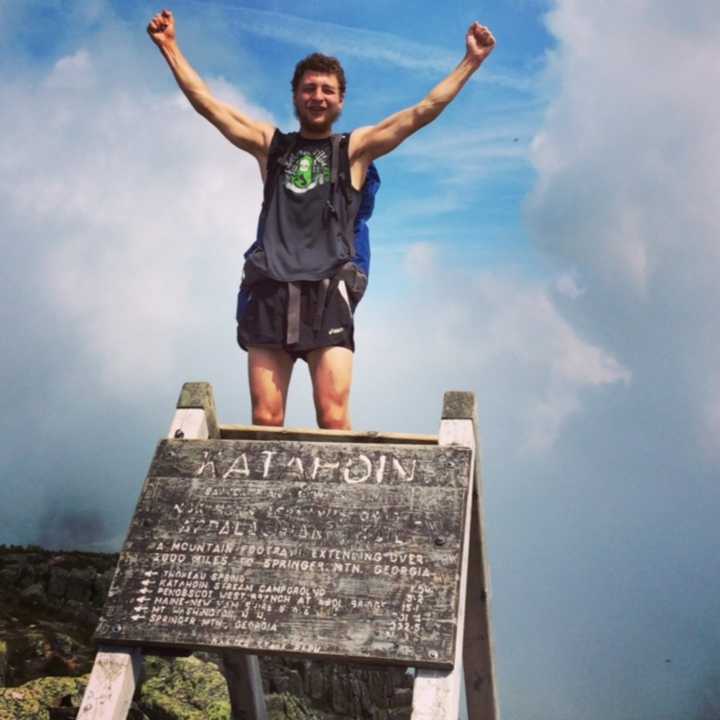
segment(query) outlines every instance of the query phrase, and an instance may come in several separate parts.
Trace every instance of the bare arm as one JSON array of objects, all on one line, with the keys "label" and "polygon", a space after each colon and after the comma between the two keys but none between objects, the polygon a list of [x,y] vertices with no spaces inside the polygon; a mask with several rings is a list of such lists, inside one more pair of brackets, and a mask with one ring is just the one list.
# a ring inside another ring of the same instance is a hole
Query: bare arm
[{"label": "bare arm", "polygon": [[232,143],[256,157],[262,166],[267,154],[275,129],[270,123],[254,121],[233,107],[214,98],[206,84],[189,63],[180,50],[176,41],[175,24],[171,11],[164,10],[153,17],[147,29],[152,40],[159,48],[173,73],[178,85],[196,111],[213,124]]},{"label": "bare arm", "polygon": [[351,136],[350,157],[353,164],[353,176],[357,174],[364,178],[365,170],[374,159],[390,152],[416,131],[433,121],[457,95],[468,80],[492,51],[495,45],[495,39],[489,29],[476,22],[470,26],[466,38],[466,53],[459,65],[418,104],[392,115],[376,125],[357,129]]}]

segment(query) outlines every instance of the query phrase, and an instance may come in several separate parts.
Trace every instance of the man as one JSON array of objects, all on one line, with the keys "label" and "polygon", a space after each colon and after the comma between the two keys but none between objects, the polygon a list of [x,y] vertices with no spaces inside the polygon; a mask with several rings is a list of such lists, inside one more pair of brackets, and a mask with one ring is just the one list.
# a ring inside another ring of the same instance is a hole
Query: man
[{"label": "man", "polygon": [[[434,120],[453,99],[496,46],[492,32],[475,21],[466,34],[466,53],[459,65],[418,104],[394,114],[376,125],[355,129],[341,147],[333,143],[332,125],[342,112],[345,96],[345,75],[336,59],[315,53],[298,64],[293,81],[293,101],[301,129],[293,137],[282,134],[270,123],[254,120],[232,107],[217,100],[181,53],[176,40],[173,14],[165,9],[148,24],[148,32],[164,56],[178,84],[195,110],[213,124],[228,140],[257,159],[265,185],[265,197],[258,235],[262,245],[246,261],[246,274],[254,277],[248,309],[239,319],[238,341],[248,352],[253,424],[281,426],[284,421],[286,398],[292,369],[297,356],[306,360],[310,369],[318,425],[323,428],[350,429],[349,406],[353,354],[352,295],[343,279],[329,283],[335,269],[348,259],[348,237],[361,201],[360,195],[372,161],[392,151],[414,132]],[[340,192],[334,194],[335,176],[330,169],[345,160],[348,172]],[[278,162],[283,164],[282,171],[275,171]]]}]

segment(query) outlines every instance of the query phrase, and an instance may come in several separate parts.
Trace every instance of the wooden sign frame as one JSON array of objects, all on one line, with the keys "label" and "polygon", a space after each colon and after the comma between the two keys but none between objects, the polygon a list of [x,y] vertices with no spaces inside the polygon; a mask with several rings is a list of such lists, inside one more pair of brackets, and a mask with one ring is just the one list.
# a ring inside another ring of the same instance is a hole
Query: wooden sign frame
[{"label": "wooden sign frame", "polygon": [[449,669],[453,666],[464,530],[464,514],[471,477],[471,448],[458,447],[253,440],[202,440],[170,439],[159,443],[125,542],[96,636],[100,642],[165,647],[245,650],[264,654],[309,655],[319,658]]},{"label": "wooden sign frame", "polygon": [[[470,448],[473,454],[472,465],[475,469],[473,492],[469,493],[464,512],[463,558],[461,567],[454,664],[451,670],[416,669],[411,720],[457,720],[462,698],[469,720],[495,720],[498,716],[489,615],[489,577],[483,550],[481,483],[475,456],[477,452],[475,402],[471,393],[450,392],[445,394],[440,432],[437,437],[391,434],[293,430],[227,425],[220,426],[217,422],[211,385],[204,383],[186,383],[181,393],[176,414],[170,428],[169,437],[201,438],[216,437],[230,438],[295,439],[303,441],[396,443],[409,442],[418,444],[457,445]],[[138,648],[100,646],[77,720],[122,720],[126,717],[142,664],[142,650]],[[267,720],[267,715],[256,655],[227,650],[223,655],[234,717],[250,720]]]}]

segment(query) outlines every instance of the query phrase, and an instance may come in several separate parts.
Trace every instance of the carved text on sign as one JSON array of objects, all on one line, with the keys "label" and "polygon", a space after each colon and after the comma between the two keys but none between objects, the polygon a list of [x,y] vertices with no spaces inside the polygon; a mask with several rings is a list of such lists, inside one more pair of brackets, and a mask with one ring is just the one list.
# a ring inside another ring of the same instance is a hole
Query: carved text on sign
[{"label": "carved text on sign", "polygon": [[465,506],[471,471],[471,451],[460,447],[407,446],[215,440],[205,441],[168,440],[160,443],[137,507],[96,637],[105,642],[244,648],[255,652],[310,653],[329,657],[447,667],[452,663]]}]

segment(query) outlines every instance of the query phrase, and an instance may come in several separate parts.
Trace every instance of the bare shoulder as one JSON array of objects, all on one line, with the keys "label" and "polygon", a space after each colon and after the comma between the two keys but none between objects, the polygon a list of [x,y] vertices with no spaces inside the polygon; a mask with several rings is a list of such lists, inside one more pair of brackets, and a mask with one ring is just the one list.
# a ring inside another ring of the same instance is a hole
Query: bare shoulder
[{"label": "bare shoulder", "polygon": [[253,119],[237,108],[224,102],[211,98],[200,111],[228,140],[241,149],[248,152],[259,160],[267,156],[275,131],[274,124]]},{"label": "bare shoulder", "polygon": [[262,121],[257,124],[263,140],[261,154],[263,159],[266,160],[273,139],[277,130],[276,126],[271,123]]},{"label": "bare shoulder", "polygon": [[260,163],[266,161],[272,141],[276,131],[276,127],[272,123],[264,121],[250,120],[240,113],[236,113],[235,116],[237,123],[234,128],[236,133],[233,139],[236,145],[249,152],[257,158]]}]

